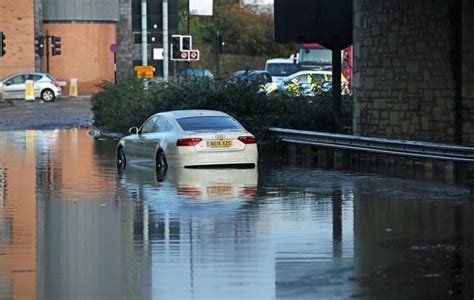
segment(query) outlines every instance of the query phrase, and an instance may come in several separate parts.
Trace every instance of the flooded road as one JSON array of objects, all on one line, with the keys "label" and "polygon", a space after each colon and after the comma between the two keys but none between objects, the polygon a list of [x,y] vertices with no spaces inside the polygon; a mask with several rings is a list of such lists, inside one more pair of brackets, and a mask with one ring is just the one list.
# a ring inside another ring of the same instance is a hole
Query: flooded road
[{"label": "flooded road", "polygon": [[169,169],[166,174],[158,174],[149,166],[129,166],[122,172],[116,171],[114,148],[117,141],[95,139],[89,136],[86,129],[0,132],[0,299],[349,299],[474,299],[474,202],[470,190],[456,186],[337,171],[303,168],[287,164],[285,158],[261,147],[259,169]]}]

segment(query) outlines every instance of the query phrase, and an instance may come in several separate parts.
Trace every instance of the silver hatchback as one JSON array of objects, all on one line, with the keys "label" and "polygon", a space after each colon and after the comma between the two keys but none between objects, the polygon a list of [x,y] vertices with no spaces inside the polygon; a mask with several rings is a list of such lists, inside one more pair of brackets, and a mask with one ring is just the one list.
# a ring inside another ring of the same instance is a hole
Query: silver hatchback
[{"label": "silver hatchback", "polygon": [[3,99],[25,99],[26,80],[33,80],[33,85],[35,98],[40,98],[45,101],[52,101],[63,93],[59,82],[47,73],[35,72],[24,72],[18,73],[9,76],[0,81],[0,93],[3,93]]}]

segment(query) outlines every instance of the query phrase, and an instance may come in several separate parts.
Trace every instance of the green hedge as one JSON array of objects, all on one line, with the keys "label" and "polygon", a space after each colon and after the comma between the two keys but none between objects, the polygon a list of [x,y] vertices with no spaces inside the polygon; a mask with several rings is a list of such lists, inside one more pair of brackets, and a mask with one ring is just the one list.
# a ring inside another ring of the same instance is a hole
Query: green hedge
[{"label": "green hedge", "polygon": [[352,121],[352,97],[343,95],[343,116],[341,120],[337,120],[332,110],[332,98],[330,93],[322,93],[312,97],[292,96],[282,93],[276,93],[269,95],[258,93],[258,86],[245,82],[230,83],[226,81],[216,81],[196,79],[179,82],[171,80],[167,83],[153,85],[145,90],[143,86],[143,81],[136,79],[130,74],[121,79],[117,84],[105,83],[101,85],[101,91],[94,95],[92,99],[92,109],[94,113],[94,125],[103,131],[126,133],[131,126],[139,126],[151,115],[157,112],[180,109],[210,109],[223,111],[233,116],[261,140],[267,139],[267,128],[275,127],[332,132],[349,132]]}]

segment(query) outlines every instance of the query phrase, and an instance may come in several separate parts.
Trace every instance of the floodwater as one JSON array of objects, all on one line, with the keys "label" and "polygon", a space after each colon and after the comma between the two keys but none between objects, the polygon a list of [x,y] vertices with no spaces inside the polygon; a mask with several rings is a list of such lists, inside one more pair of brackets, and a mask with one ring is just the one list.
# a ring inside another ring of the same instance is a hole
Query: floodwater
[{"label": "floodwater", "polygon": [[85,129],[0,132],[0,299],[349,299],[474,299],[474,203],[470,190],[464,187],[345,172],[288,166],[286,157],[261,147],[259,169],[169,169],[166,174],[157,174],[151,166],[129,166],[121,173],[116,170],[114,150],[117,140],[100,140],[90,137]]}]

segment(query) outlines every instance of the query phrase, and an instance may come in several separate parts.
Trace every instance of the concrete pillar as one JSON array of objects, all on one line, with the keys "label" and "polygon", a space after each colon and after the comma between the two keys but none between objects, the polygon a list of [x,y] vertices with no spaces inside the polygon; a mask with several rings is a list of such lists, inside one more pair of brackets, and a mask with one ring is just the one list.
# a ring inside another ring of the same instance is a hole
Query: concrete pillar
[{"label": "concrete pillar", "polygon": [[72,80],[71,78],[69,93],[70,96],[78,96],[78,80],[74,78]]},{"label": "concrete pillar", "polygon": [[25,85],[25,100],[30,101],[35,100],[34,90],[34,86],[33,80],[26,80]]}]

